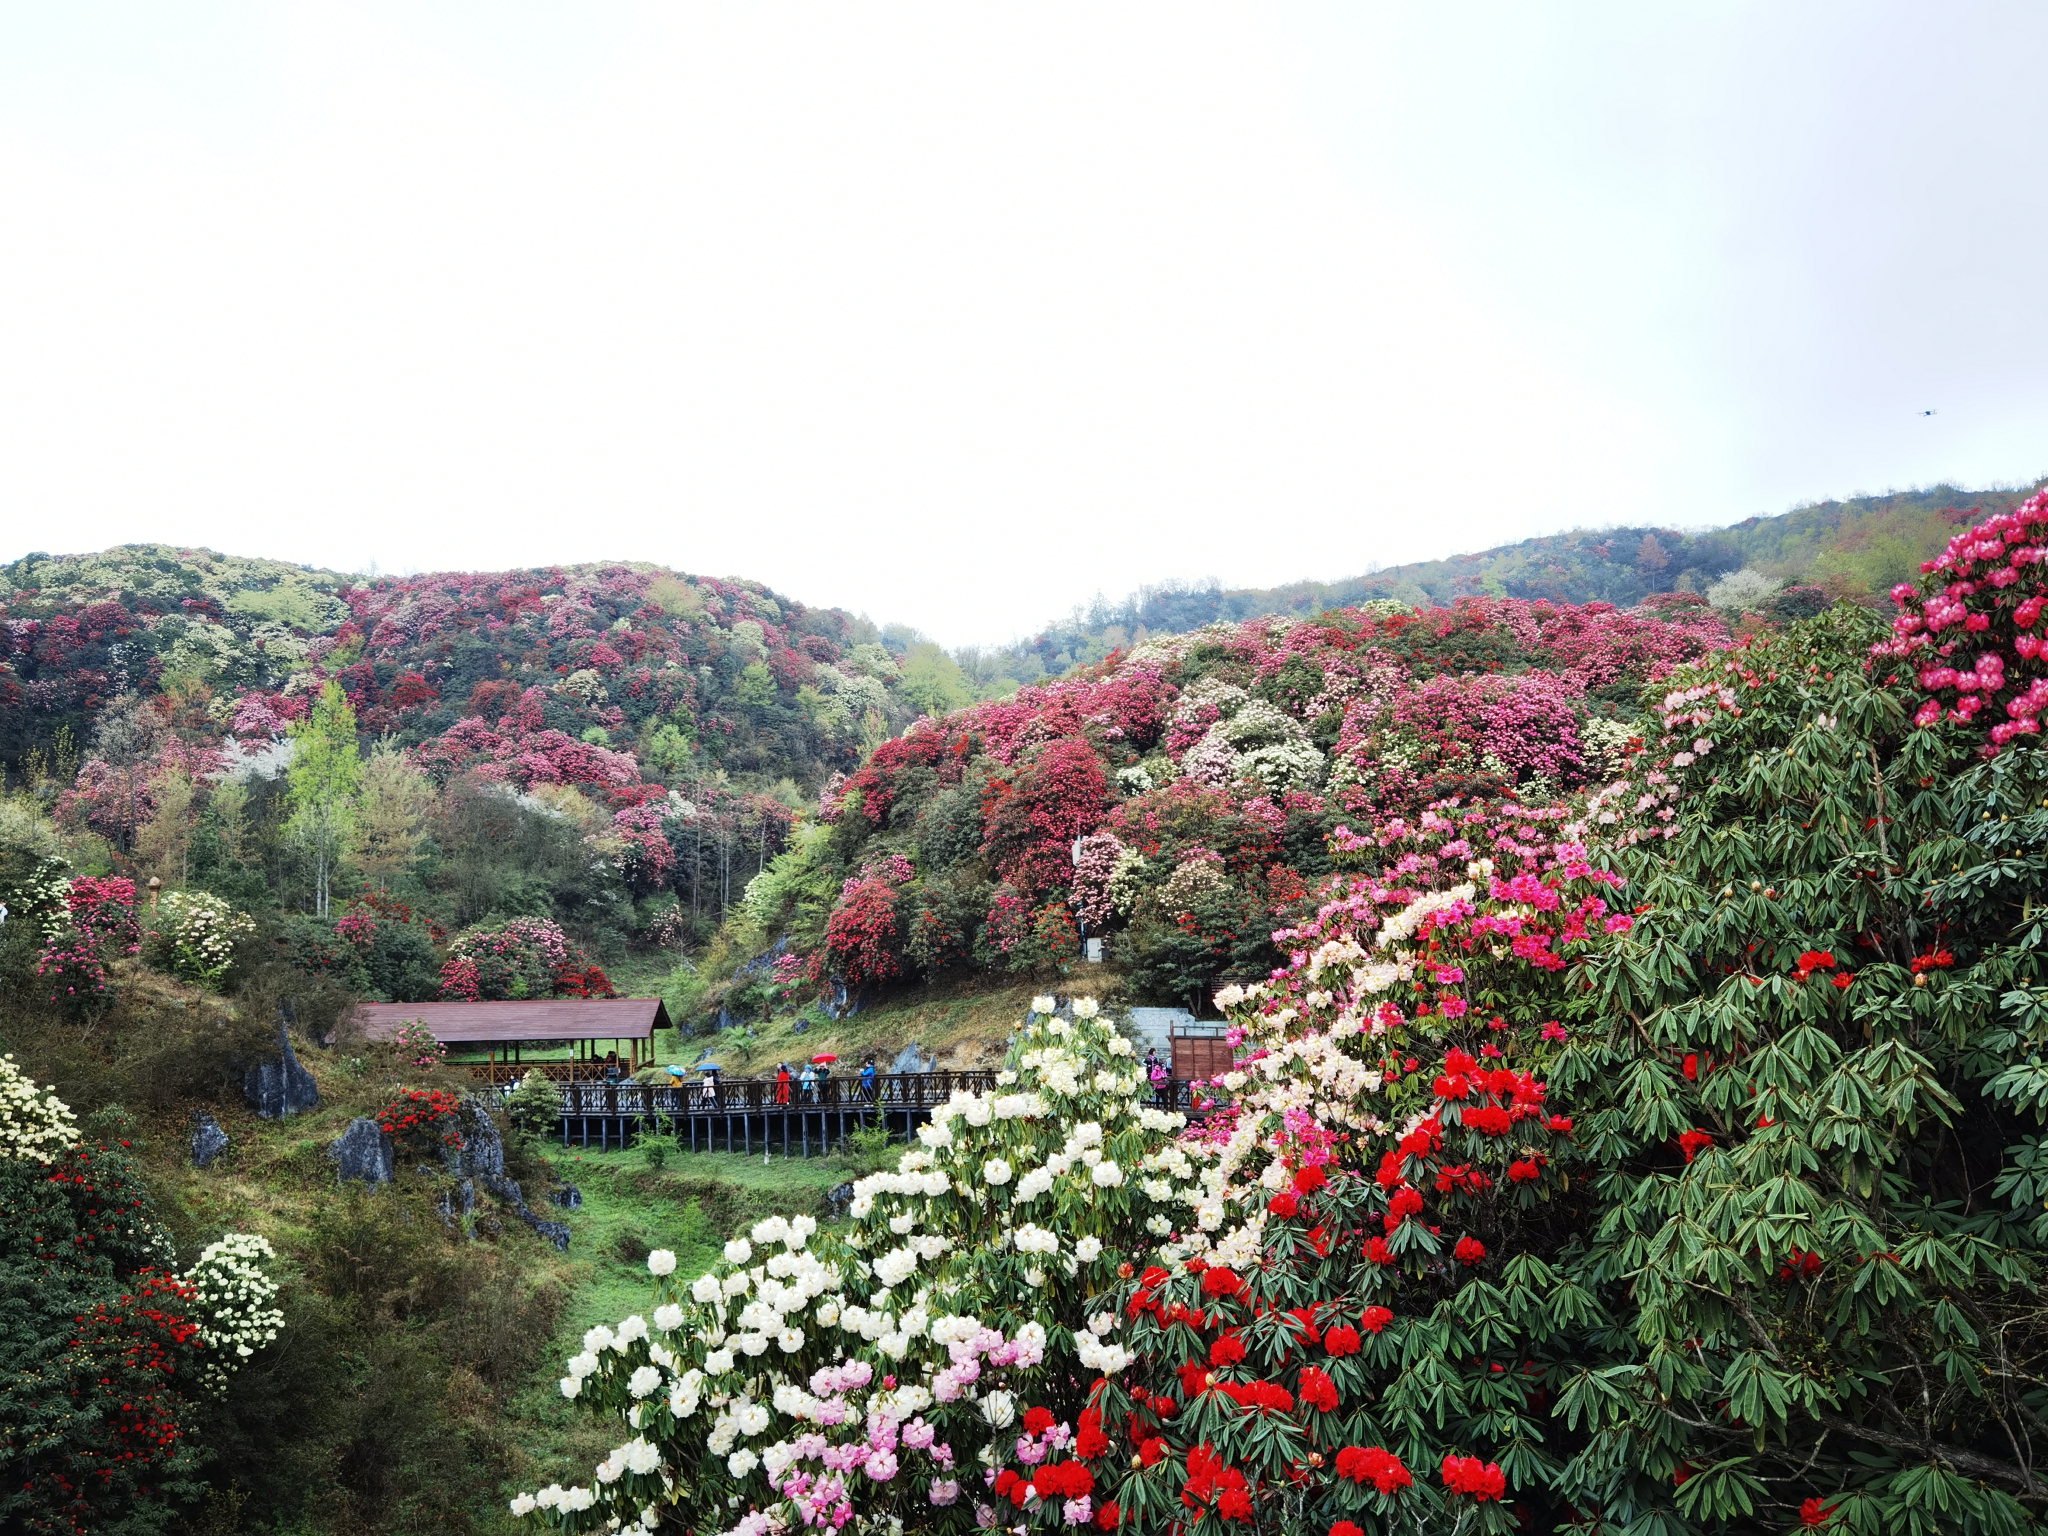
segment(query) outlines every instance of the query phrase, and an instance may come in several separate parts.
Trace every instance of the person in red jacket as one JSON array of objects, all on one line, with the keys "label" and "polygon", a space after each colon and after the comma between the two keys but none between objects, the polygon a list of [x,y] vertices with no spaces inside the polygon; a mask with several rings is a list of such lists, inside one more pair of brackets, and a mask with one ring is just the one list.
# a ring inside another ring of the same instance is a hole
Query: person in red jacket
[{"label": "person in red jacket", "polygon": [[787,1105],[790,1101],[790,1091],[791,1076],[788,1064],[785,1062],[780,1064],[776,1079],[775,1099],[778,1104]]}]

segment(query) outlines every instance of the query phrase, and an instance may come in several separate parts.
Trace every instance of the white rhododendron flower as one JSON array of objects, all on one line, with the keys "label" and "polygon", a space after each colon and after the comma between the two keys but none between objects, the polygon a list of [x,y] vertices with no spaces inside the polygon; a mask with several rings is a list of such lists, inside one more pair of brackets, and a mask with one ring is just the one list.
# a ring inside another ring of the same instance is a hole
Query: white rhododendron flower
[{"label": "white rhododendron flower", "polygon": [[674,1271],[676,1264],[676,1255],[669,1249],[654,1249],[648,1255],[646,1262],[649,1272],[658,1277],[668,1275]]},{"label": "white rhododendron flower", "polygon": [[730,1263],[737,1265],[745,1265],[752,1256],[752,1247],[745,1238],[736,1238],[725,1243],[723,1251],[725,1259]]},{"label": "white rhododendron flower", "polygon": [[1000,1186],[1008,1183],[1012,1176],[1012,1165],[1007,1161],[999,1157],[986,1160],[981,1169],[983,1181],[994,1186]]},{"label": "white rhododendron flower", "polygon": [[1057,1005],[1054,997],[1046,994],[1039,994],[1032,999],[1030,1007],[1032,1013],[1043,1015],[1049,1015],[1055,1012]]},{"label": "white rhododendron flower", "polygon": [[1119,1165],[1111,1160],[1105,1159],[1094,1165],[1091,1171],[1092,1182],[1098,1187],[1107,1188],[1120,1186],[1124,1181],[1124,1175]]}]

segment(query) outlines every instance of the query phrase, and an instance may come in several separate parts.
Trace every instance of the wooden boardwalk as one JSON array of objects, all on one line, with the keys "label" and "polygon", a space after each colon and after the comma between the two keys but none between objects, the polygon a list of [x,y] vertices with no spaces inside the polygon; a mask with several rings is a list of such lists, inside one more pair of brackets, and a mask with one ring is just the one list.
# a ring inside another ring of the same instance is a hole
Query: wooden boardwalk
[{"label": "wooden boardwalk", "polygon": [[[563,1145],[624,1146],[642,1132],[671,1135],[688,1150],[773,1151],[805,1157],[828,1150],[854,1129],[880,1124],[906,1137],[956,1090],[985,1093],[996,1089],[994,1071],[942,1071],[877,1076],[870,1094],[855,1077],[830,1079],[806,1093],[797,1081],[782,1085],[768,1078],[668,1085],[576,1081],[559,1083],[562,1099],[559,1129]],[[1195,1113],[1191,1082],[1171,1079],[1143,1100],[1157,1107]]]}]

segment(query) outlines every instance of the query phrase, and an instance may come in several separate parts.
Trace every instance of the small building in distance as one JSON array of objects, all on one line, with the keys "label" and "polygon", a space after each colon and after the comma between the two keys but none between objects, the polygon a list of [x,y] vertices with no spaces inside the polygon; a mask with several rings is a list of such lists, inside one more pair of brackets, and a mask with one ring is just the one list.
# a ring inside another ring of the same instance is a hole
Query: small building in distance
[{"label": "small building in distance", "polygon": [[[488,1061],[477,1070],[493,1080],[516,1077],[530,1065],[560,1080],[588,1080],[600,1076],[605,1052],[618,1051],[621,1069],[629,1073],[650,1061],[653,1031],[672,1027],[662,1001],[656,998],[558,999],[480,1002],[360,1003],[347,1018],[366,1040],[391,1040],[405,1024],[418,1022],[446,1047],[486,1047]],[[522,1063],[522,1048],[544,1044],[550,1048],[565,1042],[573,1047],[571,1060]]]}]

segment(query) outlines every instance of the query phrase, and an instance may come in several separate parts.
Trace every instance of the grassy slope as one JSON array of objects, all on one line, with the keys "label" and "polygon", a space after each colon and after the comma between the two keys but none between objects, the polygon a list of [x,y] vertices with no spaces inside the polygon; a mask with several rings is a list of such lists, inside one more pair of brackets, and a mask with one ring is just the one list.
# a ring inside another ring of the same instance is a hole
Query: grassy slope
[{"label": "grassy slope", "polygon": [[562,1361],[581,1348],[581,1334],[596,1323],[615,1324],[630,1313],[649,1313],[651,1292],[644,1257],[652,1247],[668,1247],[678,1254],[678,1274],[693,1275],[710,1266],[727,1238],[768,1213],[820,1213],[824,1192],[854,1174],[857,1166],[841,1158],[761,1160],[738,1154],[668,1153],[662,1170],[650,1169],[643,1146],[607,1153],[551,1148],[545,1156],[560,1178],[577,1186],[584,1200],[577,1211],[549,1210],[573,1230],[568,1256],[561,1266],[572,1288],[559,1326],[530,1383],[512,1399],[510,1410],[527,1488],[555,1481],[588,1480],[590,1468],[610,1450],[616,1439],[562,1398],[556,1385]]},{"label": "grassy slope", "polygon": [[1124,983],[1113,966],[1076,966],[1055,985],[988,977],[911,988],[883,998],[847,1019],[831,1020],[815,1009],[786,1013],[706,1036],[679,1036],[672,1030],[657,1033],[655,1062],[692,1066],[708,1045],[727,1076],[773,1075],[779,1062],[788,1061],[794,1073],[814,1054],[832,1052],[839,1057],[834,1076],[853,1076],[866,1056],[873,1054],[879,1071],[887,1071],[897,1054],[913,1041],[932,1053],[941,1069],[964,1070],[998,1066],[1011,1033],[1023,1019],[1030,997],[1043,991],[1091,995],[1107,1003],[1121,997]]}]

